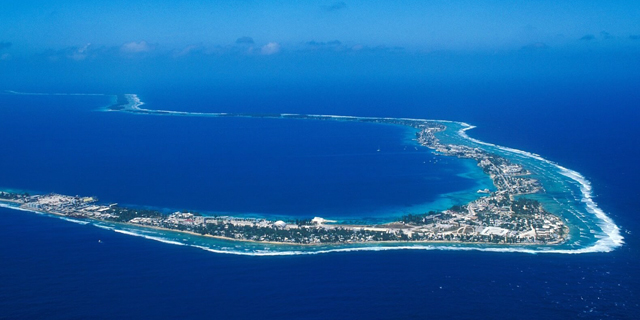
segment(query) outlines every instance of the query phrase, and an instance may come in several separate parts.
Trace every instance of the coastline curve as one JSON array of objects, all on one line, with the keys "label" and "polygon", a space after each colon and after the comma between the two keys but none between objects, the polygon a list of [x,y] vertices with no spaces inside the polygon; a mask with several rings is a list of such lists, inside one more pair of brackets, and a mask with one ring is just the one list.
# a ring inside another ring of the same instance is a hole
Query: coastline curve
[{"label": "coastline curve", "polygon": [[[92,225],[128,235],[132,235],[176,245],[185,245],[217,253],[259,256],[299,255],[359,251],[416,250],[445,250],[503,252],[575,254],[597,252],[609,252],[623,245],[624,239],[620,232],[620,228],[614,222],[597,204],[593,199],[593,190],[590,182],[580,173],[562,166],[537,154],[486,142],[470,137],[466,132],[476,127],[467,123],[445,120],[435,120],[404,118],[359,117],[334,115],[320,115],[284,114],[264,115],[192,112],[148,109],[140,108],[144,104],[136,94],[125,94],[128,104],[120,110],[110,110],[138,114],[213,117],[240,117],[297,118],[344,121],[406,121],[433,122],[445,124],[448,130],[450,125],[455,125],[461,127],[453,132],[460,138],[468,143],[499,151],[503,153],[536,161],[546,166],[554,168],[556,173],[568,179],[579,187],[583,209],[590,215],[593,226],[597,226],[600,232],[595,232],[592,243],[586,246],[578,247],[576,245],[567,247],[539,246],[512,246],[508,247],[459,244],[454,245],[441,243],[429,244],[414,243],[406,245],[400,244],[390,245],[382,244],[347,246],[331,248],[321,247],[312,249],[306,248],[298,250],[274,250],[270,245],[263,250],[254,250],[249,252],[240,250],[227,250],[224,246],[201,245],[196,242],[184,242],[173,240],[165,234],[161,233],[155,236],[146,235],[138,230],[126,230],[120,229],[116,226],[106,226],[99,223],[92,223]],[[0,205],[5,208],[36,212],[12,206]],[[84,225],[86,221],[73,220],[73,221]],[[28,93],[8,92],[12,94],[30,94]],[[86,95],[84,94],[66,94],[70,95]],[[104,95],[102,94],[85,94],[89,95]],[[34,95],[46,95],[40,93]]]}]

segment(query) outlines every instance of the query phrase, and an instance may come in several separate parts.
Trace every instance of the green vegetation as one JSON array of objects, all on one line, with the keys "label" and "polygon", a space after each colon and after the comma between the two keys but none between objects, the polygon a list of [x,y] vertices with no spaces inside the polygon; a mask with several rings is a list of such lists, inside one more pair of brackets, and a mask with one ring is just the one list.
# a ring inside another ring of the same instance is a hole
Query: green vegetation
[{"label": "green vegetation", "polygon": [[119,216],[112,221],[121,222],[127,222],[134,218],[140,217],[147,218],[163,218],[167,216],[167,215],[159,211],[154,210],[142,209],[129,208],[116,206],[113,206],[106,212],[112,214]]},{"label": "green vegetation", "polygon": [[434,216],[435,216],[439,213],[434,211],[429,211],[428,213],[420,214],[412,214],[404,215],[398,220],[407,224],[420,225],[430,223],[432,222]]},{"label": "green vegetation", "polygon": [[356,231],[343,228],[327,229],[314,227],[289,229],[281,228],[264,227],[256,225],[244,226],[237,226],[230,223],[207,223],[205,227],[197,227],[194,231],[198,233],[237,239],[259,241],[289,242],[294,243],[333,243],[354,241],[396,241],[409,240],[408,236],[401,232],[396,233],[388,232],[361,230]]},{"label": "green vegetation", "polygon": [[543,209],[539,201],[525,198],[521,198],[511,203],[511,210],[517,215],[530,215],[542,213]]},{"label": "green vegetation", "polygon": [[30,195],[31,194],[24,192],[26,193],[19,194],[21,193],[16,193],[0,191],[0,199],[11,200],[16,200],[29,197]]}]

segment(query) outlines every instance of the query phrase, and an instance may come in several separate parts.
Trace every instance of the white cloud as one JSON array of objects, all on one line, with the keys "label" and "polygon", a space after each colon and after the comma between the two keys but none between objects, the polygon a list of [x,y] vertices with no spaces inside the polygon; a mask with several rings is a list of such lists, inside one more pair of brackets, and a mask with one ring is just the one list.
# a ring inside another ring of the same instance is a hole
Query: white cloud
[{"label": "white cloud", "polygon": [[261,54],[266,55],[271,55],[279,52],[280,50],[280,46],[278,43],[274,42],[271,42],[261,47]]},{"label": "white cloud", "polygon": [[83,60],[87,57],[87,51],[89,47],[91,44],[89,43],[84,46],[80,48],[77,48],[67,55],[70,59],[78,61]]},{"label": "white cloud", "polygon": [[154,49],[153,48],[153,47],[149,45],[146,41],[141,41],[139,42],[129,42],[122,45],[120,49],[122,52],[129,53],[135,53],[148,52]]}]

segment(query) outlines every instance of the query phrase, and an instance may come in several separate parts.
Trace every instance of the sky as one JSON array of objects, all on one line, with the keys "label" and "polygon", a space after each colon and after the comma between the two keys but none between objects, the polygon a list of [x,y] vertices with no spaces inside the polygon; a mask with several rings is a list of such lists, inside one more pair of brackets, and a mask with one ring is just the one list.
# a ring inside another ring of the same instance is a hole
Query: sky
[{"label": "sky", "polygon": [[[575,41],[630,40],[640,35],[640,3],[635,1],[381,1],[165,1],[116,0],[112,1],[51,1],[6,1],[0,13],[0,41],[11,43],[15,50],[20,51],[82,47],[89,43],[95,46],[119,46],[131,44],[127,51],[142,51],[148,49],[142,45],[134,48],[133,43],[146,43],[151,47],[178,49],[196,45],[211,46],[228,46],[236,44],[238,39],[252,40],[261,47],[270,43],[278,43],[282,48],[300,46],[309,42],[327,43],[335,40],[350,46],[387,47],[400,47],[412,50],[466,50],[518,48],[536,43],[567,45]],[[266,48],[265,53],[274,52]]]},{"label": "sky", "polygon": [[[0,85],[32,81],[53,82],[57,79],[102,74],[114,81],[118,72],[129,77],[156,75],[163,70],[178,78],[208,77],[216,73],[218,79],[283,77],[295,81],[308,74],[320,77],[386,77],[396,75],[448,77],[453,74],[460,76],[490,72],[494,76],[551,72],[561,65],[568,72],[582,72],[585,65],[604,70],[636,70],[640,45],[640,1],[504,1],[488,0],[466,1],[204,1],[158,0],[66,1],[48,0],[44,1],[5,1],[0,12],[0,70],[5,76]],[[129,74],[127,70],[135,70],[137,74]]]}]

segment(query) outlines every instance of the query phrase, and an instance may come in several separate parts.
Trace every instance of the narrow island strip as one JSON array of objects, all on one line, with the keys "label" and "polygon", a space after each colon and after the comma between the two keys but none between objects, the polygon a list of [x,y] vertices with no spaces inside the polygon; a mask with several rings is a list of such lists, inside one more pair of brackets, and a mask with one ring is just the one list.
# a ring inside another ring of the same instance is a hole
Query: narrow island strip
[{"label": "narrow island strip", "polygon": [[208,216],[188,211],[170,213],[109,204],[100,204],[96,198],[53,194],[42,194],[34,195],[12,192],[0,192],[0,201],[11,207],[74,218],[127,224],[143,227],[162,229],[230,240],[302,245],[398,242],[443,242],[510,245],[534,244],[551,245],[565,243],[569,234],[569,229],[559,216],[547,211],[539,201],[527,198],[526,195],[542,192],[543,188],[537,180],[529,177],[531,173],[519,164],[515,164],[503,157],[485,150],[462,145],[441,143],[436,134],[447,129],[443,121],[403,118],[358,117],[327,115],[285,114],[199,113],[141,109],[143,104],[135,94],[118,95],[117,101],[108,110],[150,115],[193,115],[218,117],[284,118],[368,122],[408,126],[416,129],[416,140],[422,145],[441,155],[475,160],[477,164],[492,180],[496,191],[478,190],[479,198],[464,205],[457,205],[441,212],[429,212],[405,215],[390,223],[363,225],[346,224],[321,218],[289,220],[275,220],[226,216]]}]

